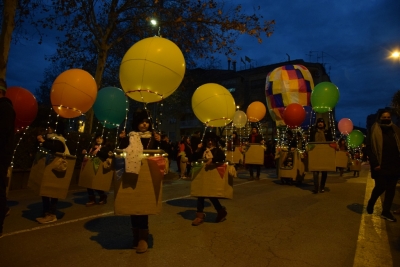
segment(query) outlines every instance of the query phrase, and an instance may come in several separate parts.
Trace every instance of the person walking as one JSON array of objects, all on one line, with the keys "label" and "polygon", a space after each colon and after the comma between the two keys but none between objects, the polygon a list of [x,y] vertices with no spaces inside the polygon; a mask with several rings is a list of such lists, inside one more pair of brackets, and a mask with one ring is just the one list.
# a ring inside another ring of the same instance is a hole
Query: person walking
[{"label": "person walking", "polygon": [[[260,178],[260,173],[261,165],[255,164],[247,164],[249,170],[250,176],[248,179],[250,181],[254,180],[259,180]],[[252,144],[256,144],[257,143],[261,144],[263,143],[262,136],[260,135],[257,127],[252,127],[252,131],[248,139],[248,143]],[[254,175],[253,171],[254,167],[256,170],[256,178],[254,178]]]},{"label": "person walking", "polygon": [[375,203],[380,196],[385,192],[385,197],[382,206],[381,218],[392,222],[396,222],[397,220],[390,211],[395,194],[396,186],[397,182],[400,177],[400,166],[399,162],[400,156],[400,129],[398,126],[394,125],[391,119],[391,112],[385,109],[379,112],[378,113],[377,120],[372,126],[366,142],[367,152],[370,164],[371,176],[374,180],[375,184],[366,208],[367,214],[373,214]]},{"label": "person walking", "polygon": [[[318,118],[314,127],[311,127],[310,132],[310,142],[324,142],[333,141],[333,137],[330,129],[327,129],[326,126],[325,122],[323,118]],[[321,181],[319,184],[319,171],[314,171],[313,173],[314,187],[313,193],[317,195],[318,192],[323,193],[325,192],[325,186],[327,178],[327,171],[321,171]]]},{"label": "person walking", "polygon": [[11,163],[13,154],[13,144],[15,121],[15,116],[16,116],[11,100],[6,97],[7,86],[4,80],[0,79],[0,144],[0,238],[2,237],[4,220],[9,210],[7,206],[6,192],[7,182],[7,175],[8,169]]},{"label": "person walking", "polygon": [[[113,154],[111,147],[107,144],[105,143],[103,138],[101,134],[97,134],[95,137],[95,141],[92,146],[88,153],[85,148],[82,152],[82,154],[87,154],[93,157],[98,157],[101,161],[102,162],[106,161],[108,157],[112,156]],[[88,196],[88,202],[86,203],[86,207],[90,207],[95,205],[97,204],[96,199],[95,193],[96,191],[99,196],[99,200],[98,204],[103,205],[107,203],[107,195],[103,190],[99,190],[90,188],[87,188]]]},{"label": "person walking", "polygon": [[[348,153],[348,149],[346,144],[346,140],[343,138],[341,138],[338,143],[338,149],[336,150],[341,151]],[[345,167],[339,167],[340,175],[342,178],[344,171]]]},{"label": "person walking", "polygon": [[[206,159],[207,161],[205,162],[206,166],[210,166],[213,164],[224,162],[225,158],[224,152],[217,146],[217,142],[216,138],[211,137],[206,139],[205,143],[207,144],[205,148],[201,142],[196,149],[195,155],[195,159]],[[201,225],[204,221],[206,215],[204,212],[204,207],[205,197],[197,197],[197,207],[196,218],[192,222],[192,226],[197,226]],[[218,223],[226,220],[227,212],[225,207],[221,205],[217,197],[208,197],[217,212],[217,216],[215,222]]]},{"label": "person walking", "polygon": [[[131,162],[139,167],[141,164],[141,157],[135,157],[135,155],[140,153],[140,151],[152,149],[156,149],[160,146],[161,136],[153,131],[151,125],[148,114],[146,110],[136,111],[134,115],[134,119],[132,123],[132,130],[127,137],[125,134],[120,135],[120,139],[126,139],[121,141],[120,149],[124,149],[131,145],[133,150],[129,153],[133,155]],[[147,212],[142,214],[130,215],[133,237],[133,247],[137,253],[143,253],[147,251],[148,247],[149,225],[149,216]],[[131,203],[131,205],[141,205],[137,203]],[[135,192],[139,194],[144,192]]]},{"label": "person walking", "polygon": [[[48,126],[47,130],[46,139],[42,135],[36,136],[39,143],[39,146],[45,149],[50,153],[54,155],[57,152],[66,154],[70,154],[66,142],[65,138],[63,137],[64,129],[63,124],[61,122],[53,123]],[[46,196],[42,196],[43,212],[42,217],[35,218],[41,224],[51,223],[57,221],[56,213],[58,198],[55,198]]]}]

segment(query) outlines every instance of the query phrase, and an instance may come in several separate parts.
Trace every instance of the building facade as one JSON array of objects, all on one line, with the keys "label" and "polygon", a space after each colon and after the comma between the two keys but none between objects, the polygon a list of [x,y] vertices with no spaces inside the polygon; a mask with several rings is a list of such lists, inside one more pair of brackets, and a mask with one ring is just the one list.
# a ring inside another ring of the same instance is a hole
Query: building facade
[{"label": "building facade", "polygon": [[[301,60],[295,60],[241,70],[236,70],[236,63],[229,62],[227,70],[213,69],[193,69],[186,72],[184,80],[182,84],[174,94],[181,94],[181,98],[185,98],[181,102],[181,113],[177,113],[173,116],[169,116],[166,122],[164,119],[163,131],[170,136],[170,140],[178,141],[182,135],[189,135],[197,130],[204,131],[204,125],[197,119],[192,110],[191,105],[191,97],[196,89],[200,86],[207,83],[216,83],[222,85],[230,91],[235,100],[236,105],[245,112],[249,104],[255,101],[259,101],[265,104],[267,108],[265,91],[266,79],[267,75],[276,68],[286,65],[304,65],[310,72],[314,81],[314,85],[324,81],[331,81],[322,63],[312,63]],[[273,138],[275,125],[268,111],[261,123],[265,138]],[[222,129],[218,129],[216,133],[221,134]]]}]

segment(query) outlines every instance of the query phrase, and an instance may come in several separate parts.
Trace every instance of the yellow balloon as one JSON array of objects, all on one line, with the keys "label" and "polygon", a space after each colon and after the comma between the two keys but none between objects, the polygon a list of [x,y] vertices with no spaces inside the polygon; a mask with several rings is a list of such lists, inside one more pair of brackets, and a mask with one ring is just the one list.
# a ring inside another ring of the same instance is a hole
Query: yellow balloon
[{"label": "yellow balloon", "polygon": [[230,123],[234,117],[235,111],[235,102],[233,97],[229,91],[224,87],[218,84],[213,83],[209,83],[201,86],[197,88],[192,97],[192,108],[196,116],[201,122],[205,123],[209,126],[216,127],[221,127],[226,125]]},{"label": "yellow balloon", "polygon": [[266,113],[266,108],[264,104],[262,102],[258,101],[254,101],[248,106],[246,114],[250,122],[258,122],[263,119]]},{"label": "yellow balloon", "polygon": [[74,118],[79,116],[88,111],[93,105],[97,96],[97,85],[92,75],[81,69],[71,69],[66,71],[65,71],[58,76],[53,83],[50,94],[51,101],[53,108],[57,114],[64,118]]},{"label": "yellow balloon", "polygon": [[176,44],[164,38],[156,36],[144,39],[134,44],[125,54],[121,62],[119,76],[121,85],[127,96],[137,101],[147,103],[157,102],[169,96],[178,88],[184,77],[186,65],[182,52]]}]

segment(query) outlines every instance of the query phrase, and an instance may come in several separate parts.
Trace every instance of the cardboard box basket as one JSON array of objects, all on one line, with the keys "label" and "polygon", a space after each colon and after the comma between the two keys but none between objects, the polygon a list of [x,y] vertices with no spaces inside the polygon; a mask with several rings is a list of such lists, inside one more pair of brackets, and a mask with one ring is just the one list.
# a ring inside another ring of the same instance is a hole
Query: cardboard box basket
[{"label": "cardboard box basket", "polygon": [[264,151],[265,153],[264,147],[259,144],[250,144],[250,145],[245,154],[245,164],[249,164],[262,165],[264,164]]},{"label": "cardboard box basket", "polygon": [[336,165],[336,167],[341,168],[347,168],[349,164],[349,157],[347,152],[343,151],[336,151],[335,159]]},{"label": "cardboard box basket", "polygon": [[361,169],[361,161],[356,159],[355,159],[351,161],[350,170],[351,171],[360,171]]},{"label": "cardboard box basket", "polygon": [[239,146],[238,146],[236,147],[235,147],[234,151],[228,151],[226,156],[226,160],[232,163],[239,164],[243,162],[243,155]]},{"label": "cardboard box basket", "polygon": [[336,150],[333,146],[336,142],[308,142],[308,171],[336,171],[336,165],[335,161],[336,157]]},{"label": "cardboard box basket", "polygon": [[204,164],[201,161],[196,163],[192,168],[191,196],[196,197],[213,197],[231,199],[233,198],[233,176],[229,175],[228,167],[227,163],[216,164],[212,164],[208,166]]},{"label": "cardboard box basket", "polygon": [[139,174],[129,173],[125,173],[125,159],[123,153],[116,155],[115,162],[114,185],[115,196],[114,205],[114,211],[115,215],[151,215],[160,214],[162,207],[162,183],[164,175],[166,161],[163,155],[164,150],[144,150],[145,157],[141,161],[141,166]]},{"label": "cardboard box basket", "polygon": [[96,157],[85,156],[82,163],[79,179],[78,185],[85,188],[89,188],[97,190],[109,191],[112,183],[113,175],[114,177],[114,172],[113,168],[109,169],[103,169],[103,161]]},{"label": "cardboard box basket", "polygon": [[292,168],[289,168],[284,166],[284,162],[289,152],[287,151],[282,151],[281,149],[280,153],[279,162],[279,166],[278,179],[285,178],[290,178],[296,181],[301,182],[304,180],[305,166],[304,160],[302,157],[302,153],[296,150],[297,151],[292,151],[293,155],[293,163]]},{"label": "cardboard box basket", "polygon": [[[37,154],[29,175],[28,182],[28,186],[39,194],[40,196],[44,196],[54,198],[65,199],[67,196],[76,161],[76,156],[69,155],[65,155],[61,153],[57,153],[53,156],[50,154],[40,150]],[[57,161],[64,158],[67,162],[67,170],[62,172],[58,171],[53,170],[57,165]]]}]

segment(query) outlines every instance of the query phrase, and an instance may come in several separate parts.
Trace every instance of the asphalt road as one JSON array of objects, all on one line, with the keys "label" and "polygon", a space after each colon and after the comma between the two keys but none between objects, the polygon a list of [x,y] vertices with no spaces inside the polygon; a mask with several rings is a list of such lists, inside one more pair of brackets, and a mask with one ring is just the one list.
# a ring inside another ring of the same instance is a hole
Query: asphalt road
[{"label": "asphalt road", "polygon": [[[4,236],[0,240],[0,267],[53,266],[186,266],[263,266],[278,267],[293,266],[297,267],[308,266],[383,266],[400,266],[400,215],[396,224],[379,218],[380,202],[372,215],[365,214],[365,203],[374,184],[370,178],[367,164],[356,179],[349,171],[341,178],[338,173],[329,173],[326,193],[312,195],[311,173],[308,173],[303,184],[298,186],[283,185],[276,178],[275,169],[263,170],[260,181],[247,181],[247,171],[240,171],[234,181],[234,199],[220,201],[228,210],[227,220],[221,223],[214,223],[216,213],[208,201],[206,205],[206,222],[197,227],[191,226],[196,210],[196,199],[189,196],[191,181],[171,179],[164,182],[163,191],[163,209],[161,215],[150,217],[150,248],[147,253],[137,254],[130,248],[132,240],[129,216],[113,216],[113,192],[109,193],[109,202],[102,206],[84,207],[87,200],[86,190],[78,187],[71,189],[68,198],[59,202],[58,222],[41,226],[34,220],[41,214],[41,199],[30,190],[17,190],[9,192],[9,204],[13,211],[4,224]],[[400,186],[392,208],[400,208]]]}]

